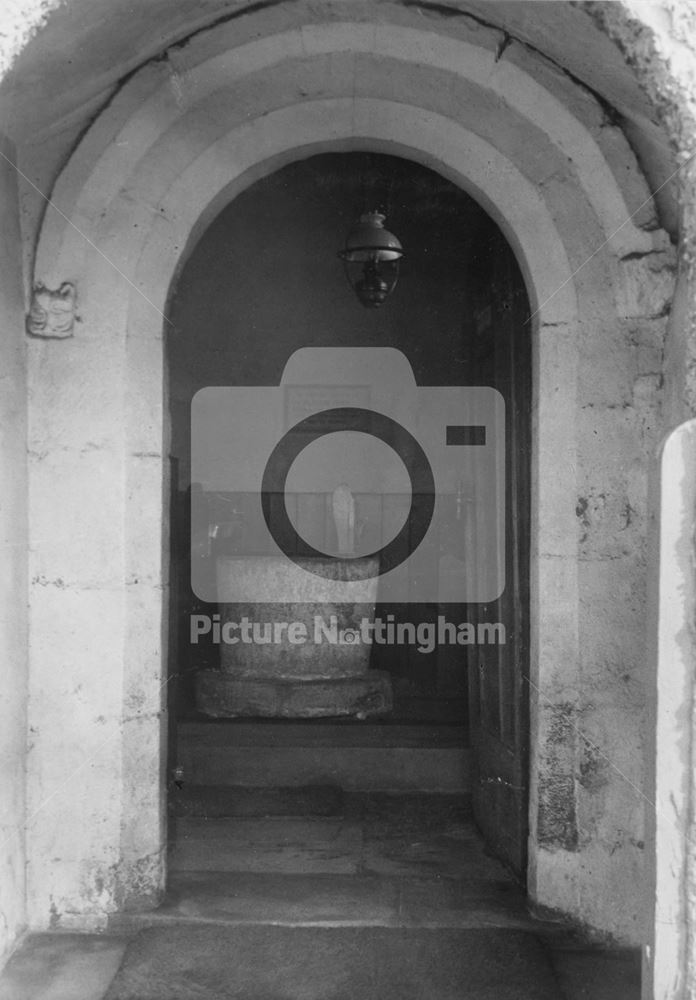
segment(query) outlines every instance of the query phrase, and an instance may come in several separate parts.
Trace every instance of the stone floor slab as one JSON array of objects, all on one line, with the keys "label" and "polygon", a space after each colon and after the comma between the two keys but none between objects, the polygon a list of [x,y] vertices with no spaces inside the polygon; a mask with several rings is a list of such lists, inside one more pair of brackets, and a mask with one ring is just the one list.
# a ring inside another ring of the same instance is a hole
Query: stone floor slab
[{"label": "stone floor slab", "polygon": [[205,819],[187,817],[177,820],[176,844],[170,860],[170,870],[226,871],[283,873],[353,874],[358,872],[362,850],[362,831],[359,824],[341,819],[296,818],[292,817],[256,819],[243,818]]},{"label": "stone floor slab", "polygon": [[540,932],[548,930],[549,926],[536,921],[528,913],[524,891],[507,880],[492,881],[482,877],[476,880],[470,877],[465,883],[454,879],[420,878],[402,879],[399,900],[399,921],[402,926],[460,929],[482,927],[518,928]]},{"label": "stone floor slab", "polygon": [[558,986],[544,947],[534,935],[509,929],[432,931],[406,928],[351,928],[254,926],[240,927],[200,925],[145,929],[130,944],[123,963],[107,995],[109,1000],[318,1000],[453,1000],[462,996],[474,1000],[559,1000]]},{"label": "stone floor slab", "polygon": [[13,955],[0,977],[0,1000],[101,1000],[120,965],[129,939],[125,936],[60,933],[62,934],[35,934],[28,937],[21,948]]}]

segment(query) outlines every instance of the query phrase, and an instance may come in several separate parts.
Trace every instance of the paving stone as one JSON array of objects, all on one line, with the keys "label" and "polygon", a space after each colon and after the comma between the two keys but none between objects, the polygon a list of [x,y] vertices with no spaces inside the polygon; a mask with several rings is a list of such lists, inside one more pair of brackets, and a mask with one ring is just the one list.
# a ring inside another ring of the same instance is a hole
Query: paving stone
[{"label": "paving stone", "polygon": [[174,870],[351,874],[357,872],[362,849],[362,831],[360,825],[339,819],[285,818],[270,817],[262,820],[245,818],[225,819],[204,819],[188,817],[177,822],[176,847],[172,854],[170,868]]}]

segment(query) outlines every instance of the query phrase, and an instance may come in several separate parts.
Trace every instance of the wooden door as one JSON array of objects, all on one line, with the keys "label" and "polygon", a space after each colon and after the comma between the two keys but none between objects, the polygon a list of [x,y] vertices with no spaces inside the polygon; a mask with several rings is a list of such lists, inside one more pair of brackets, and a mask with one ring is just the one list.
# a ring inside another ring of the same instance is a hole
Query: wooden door
[{"label": "wooden door", "polygon": [[479,342],[478,374],[484,384],[494,385],[504,396],[506,405],[505,560],[505,589],[498,601],[472,607],[473,620],[505,624],[506,644],[474,646],[469,661],[469,708],[474,772],[472,786],[474,817],[490,848],[523,881],[525,876],[528,823],[528,760],[529,564],[531,375],[529,306],[521,276],[511,250],[500,236],[483,248],[479,262],[482,281],[477,284],[472,335]]}]

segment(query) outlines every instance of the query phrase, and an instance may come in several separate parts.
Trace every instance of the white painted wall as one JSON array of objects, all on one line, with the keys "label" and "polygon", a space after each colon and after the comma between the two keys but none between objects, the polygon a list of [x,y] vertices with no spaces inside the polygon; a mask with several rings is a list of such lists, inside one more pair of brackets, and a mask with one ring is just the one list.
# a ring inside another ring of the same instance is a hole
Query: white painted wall
[{"label": "white painted wall", "polygon": [[660,518],[658,556],[659,587],[657,637],[657,676],[653,692],[654,708],[651,717],[655,734],[655,764],[646,787],[646,809],[650,842],[655,851],[656,865],[648,880],[652,930],[645,952],[643,991],[644,1000],[685,1000],[693,996],[694,948],[693,912],[696,907],[696,847],[693,828],[693,810],[696,799],[696,766],[693,713],[696,693],[694,666],[696,659],[696,583],[694,578],[696,510],[696,420],[679,425],[667,438],[661,451],[659,503]]},{"label": "white painted wall", "polygon": [[26,369],[24,323],[24,294],[21,267],[18,193],[16,172],[5,157],[14,163],[15,151],[9,142],[0,137],[0,327],[0,356],[3,360],[0,375],[0,489],[0,964],[25,924],[25,847],[24,832],[25,810],[27,678],[27,578],[26,557],[27,535],[26,498]]}]

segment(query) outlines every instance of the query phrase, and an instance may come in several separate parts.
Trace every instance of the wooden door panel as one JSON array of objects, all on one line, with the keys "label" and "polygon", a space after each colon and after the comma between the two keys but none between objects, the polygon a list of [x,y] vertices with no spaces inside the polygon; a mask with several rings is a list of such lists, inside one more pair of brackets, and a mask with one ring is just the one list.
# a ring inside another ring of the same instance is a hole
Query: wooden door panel
[{"label": "wooden door panel", "polygon": [[498,601],[471,609],[479,621],[502,622],[507,632],[505,645],[477,646],[469,658],[470,721],[474,761],[473,794],[474,816],[490,847],[523,881],[525,876],[528,823],[528,736],[529,530],[531,391],[531,375],[528,301],[514,257],[502,239],[488,248],[490,285],[482,284],[477,314],[486,318],[489,349],[481,361],[481,376],[502,393],[506,404],[506,471],[505,500],[506,514],[505,589]]}]

